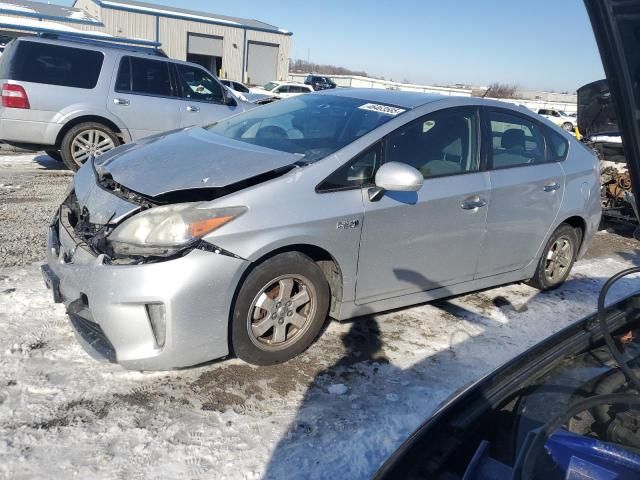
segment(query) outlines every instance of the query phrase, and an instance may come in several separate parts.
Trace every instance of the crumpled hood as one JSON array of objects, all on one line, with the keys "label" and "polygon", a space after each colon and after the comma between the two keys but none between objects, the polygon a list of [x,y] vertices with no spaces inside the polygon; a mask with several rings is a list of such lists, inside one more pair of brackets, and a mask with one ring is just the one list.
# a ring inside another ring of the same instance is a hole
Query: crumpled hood
[{"label": "crumpled hood", "polygon": [[225,187],[292,164],[301,159],[297,155],[273,150],[225,138],[198,127],[194,127],[147,138],[121,147],[111,153],[95,158],[95,168],[101,178],[108,174],[116,182],[131,190],[149,197],[153,197],[177,191]]}]

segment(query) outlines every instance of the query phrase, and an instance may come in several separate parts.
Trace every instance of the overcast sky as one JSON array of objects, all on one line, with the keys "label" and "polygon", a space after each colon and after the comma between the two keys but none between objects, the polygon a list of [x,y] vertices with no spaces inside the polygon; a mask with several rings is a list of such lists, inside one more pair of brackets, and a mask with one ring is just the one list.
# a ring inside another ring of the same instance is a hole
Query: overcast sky
[{"label": "overcast sky", "polygon": [[[400,81],[407,79],[415,83],[467,83],[483,85],[496,81],[518,84],[522,89],[539,89],[574,92],[579,86],[604,77],[597,49],[583,3],[579,0],[540,0],[527,2],[508,0],[322,0],[317,2],[284,0],[272,1],[245,0],[230,2],[218,0],[157,0],[153,3],[261,20],[293,32],[291,56],[310,60],[317,63],[329,63]],[[56,0],[58,4],[71,5],[72,0]]]}]

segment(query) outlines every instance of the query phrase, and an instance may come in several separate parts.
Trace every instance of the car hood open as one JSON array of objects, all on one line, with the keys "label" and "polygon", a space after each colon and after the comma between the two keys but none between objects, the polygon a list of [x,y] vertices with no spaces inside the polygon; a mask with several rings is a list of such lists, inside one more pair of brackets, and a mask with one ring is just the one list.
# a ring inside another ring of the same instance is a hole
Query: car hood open
[{"label": "car hood open", "polygon": [[229,139],[196,127],[147,138],[121,147],[95,160],[95,168],[100,179],[108,178],[134,192],[154,198],[177,192],[194,190],[221,189],[268,173],[296,163],[301,158],[297,155],[265,148]]}]

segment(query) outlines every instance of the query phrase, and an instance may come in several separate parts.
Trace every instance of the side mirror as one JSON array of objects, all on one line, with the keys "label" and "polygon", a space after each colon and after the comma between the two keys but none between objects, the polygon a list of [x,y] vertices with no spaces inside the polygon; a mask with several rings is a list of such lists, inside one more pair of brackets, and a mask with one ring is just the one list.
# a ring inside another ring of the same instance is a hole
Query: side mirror
[{"label": "side mirror", "polygon": [[376,187],[370,190],[370,201],[376,201],[381,198],[385,191],[396,192],[417,192],[422,188],[424,180],[422,173],[415,168],[403,163],[397,162],[390,162],[382,165],[378,170],[375,177],[375,183]]}]

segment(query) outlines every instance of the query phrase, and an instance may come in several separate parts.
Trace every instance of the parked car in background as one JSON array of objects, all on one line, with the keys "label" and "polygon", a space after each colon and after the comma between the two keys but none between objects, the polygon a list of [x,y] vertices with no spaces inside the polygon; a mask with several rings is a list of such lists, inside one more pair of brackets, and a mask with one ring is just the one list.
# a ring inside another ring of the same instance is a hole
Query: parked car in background
[{"label": "parked car in background", "polygon": [[552,109],[538,109],[538,114],[549,120],[554,123],[558,126],[567,131],[572,132],[577,125],[577,121],[575,116],[571,116],[567,115],[564,111]]},{"label": "parked car in background", "polygon": [[230,91],[233,96],[242,101],[252,103],[259,105],[269,103],[279,98],[276,96],[264,93],[252,93],[249,88],[244,85],[244,84],[226,79],[219,79],[220,82]]},{"label": "parked car in background", "polygon": [[304,82],[305,84],[310,86],[316,91],[324,90],[329,89],[333,89],[337,87],[336,83],[329,77],[325,76],[313,75],[308,75]]},{"label": "parked car in background", "polygon": [[280,98],[287,98],[307,93],[311,93],[314,91],[312,87],[299,83],[289,82],[271,81],[259,87],[254,87],[250,89],[251,93],[261,94],[274,96]]},{"label": "parked car in background", "polygon": [[250,93],[250,88],[239,82],[226,79],[219,79],[220,82],[227,87],[235,91],[236,92],[244,94]]},{"label": "parked car in background", "polygon": [[210,124],[223,118],[255,106],[229,96],[224,86],[206,70],[198,65],[169,59],[158,49],[133,47],[88,39],[21,37],[9,43],[0,60],[0,83],[2,87],[2,106],[0,110],[0,141],[35,150],[44,150],[55,158],[63,161],[68,168],[76,170],[91,157],[103,154],[119,145],[167,131],[189,126]]},{"label": "parked car in background", "polygon": [[220,121],[206,129],[191,128],[141,141],[93,159],[81,169],[49,232],[45,278],[57,301],[66,303],[79,337],[88,350],[103,356],[105,351],[127,368],[150,370],[189,366],[233,353],[249,363],[264,365],[285,361],[301,353],[314,341],[329,316],[341,320],[522,280],[544,291],[558,286],[566,280],[575,261],[585,252],[601,220],[596,155],[554,125],[522,108],[491,100],[371,89],[331,90],[275,102]]}]

